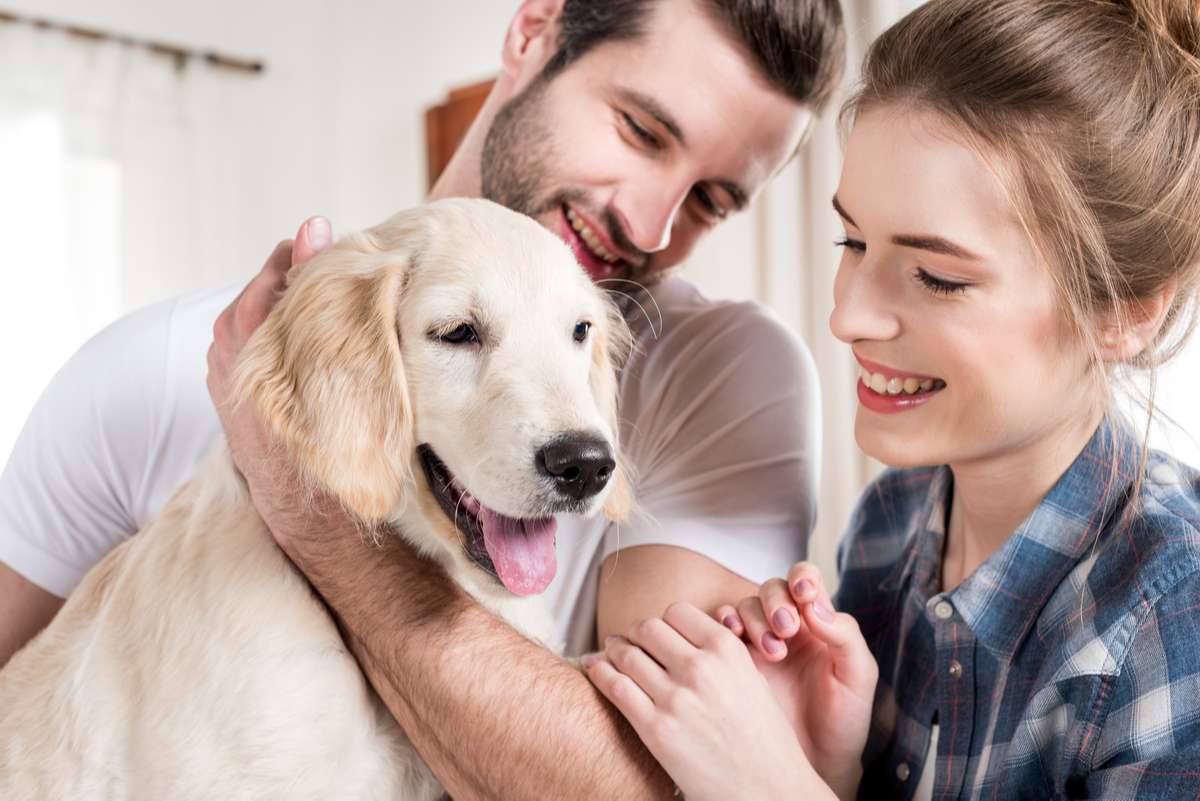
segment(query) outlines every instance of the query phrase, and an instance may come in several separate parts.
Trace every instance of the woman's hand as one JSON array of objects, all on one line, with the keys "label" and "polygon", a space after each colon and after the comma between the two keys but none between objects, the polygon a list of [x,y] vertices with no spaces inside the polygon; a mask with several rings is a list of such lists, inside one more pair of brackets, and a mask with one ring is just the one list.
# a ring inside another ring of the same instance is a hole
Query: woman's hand
[{"label": "woman's hand", "polygon": [[688,603],[675,603],[661,619],[655,617],[635,625],[625,637],[610,637],[602,654],[585,658],[586,673],[600,691],[624,714],[646,746],[683,791],[688,801],[770,800],[786,798],[834,799],[833,792],[824,784],[809,763],[784,712],[744,644],[731,631]]},{"label": "woman's hand", "polygon": [[762,584],[758,595],[746,598],[735,607],[720,607],[716,616],[736,634],[746,639],[754,653],[754,659],[789,720],[800,743],[816,771],[843,801],[854,798],[861,776],[861,758],[869,730],[878,668],[853,616],[835,612],[818,569],[810,563],[799,563],[790,570],[787,580],[775,579]]}]

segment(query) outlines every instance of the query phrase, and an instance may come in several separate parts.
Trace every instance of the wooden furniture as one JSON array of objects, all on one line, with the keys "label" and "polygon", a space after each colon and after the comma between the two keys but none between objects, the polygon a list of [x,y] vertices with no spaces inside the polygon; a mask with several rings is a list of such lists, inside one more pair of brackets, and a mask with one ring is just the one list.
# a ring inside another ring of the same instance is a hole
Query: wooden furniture
[{"label": "wooden furniture", "polygon": [[428,187],[432,187],[453,155],[478,112],[492,87],[494,78],[477,83],[451,90],[445,102],[427,109],[425,117]]}]

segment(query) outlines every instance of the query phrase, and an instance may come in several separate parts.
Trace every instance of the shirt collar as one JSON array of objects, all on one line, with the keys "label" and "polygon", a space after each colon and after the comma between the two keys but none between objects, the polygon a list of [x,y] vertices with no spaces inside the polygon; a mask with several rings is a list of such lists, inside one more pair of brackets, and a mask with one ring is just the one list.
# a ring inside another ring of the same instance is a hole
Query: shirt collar
[{"label": "shirt collar", "polygon": [[[1025,521],[1006,540],[972,575],[950,593],[939,593],[947,506],[953,485],[953,475],[948,467],[940,468],[928,485],[928,495],[921,512],[911,520],[906,556],[886,582],[897,589],[910,580],[910,592],[920,592],[931,620],[936,604],[947,599],[978,640],[1002,660],[1011,659],[1068,573],[1101,542],[1097,532],[1108,531],[1125,504],[1137,463],[1138,446],[1124,423],[1106,416],[1078,456]],[[1114,453],[1118,470],[1113,473]]]}]

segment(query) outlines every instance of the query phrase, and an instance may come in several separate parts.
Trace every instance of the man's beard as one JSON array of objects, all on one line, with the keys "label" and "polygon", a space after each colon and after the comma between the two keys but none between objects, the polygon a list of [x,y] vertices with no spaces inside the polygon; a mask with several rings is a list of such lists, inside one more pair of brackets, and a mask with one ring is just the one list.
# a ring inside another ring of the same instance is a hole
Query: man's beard
[{"label": "man's beard", "polygon": [[485,138],[481,166],[481,194],[485,198],[536,219],[556,209],[568,200],[578,200],[580,193],[562,192],[548,194],[545,188],[548,165],[557,163],[558,152],[549,126],[542,111],[542,101],[550,80],[539,76],[524,90],[512,99],[498,112]]},{"label": "man's beard", "polygon": [[552,79],[539,75],[528,87],[510,100],[497,114],[485,138],[480,164],[482,197],[538,220],[569,205],[590,211],[597,224],[603,225],[611,241],[624,252],[635,257],[640,268],[622,259],[624,277],[648,282],[654,272],[651,260],[630,241],[611,210],[592,208],[585,190],[565,188],[551,189],[549,173],[553,166],[563,162],[544,105],[545,94]]}]

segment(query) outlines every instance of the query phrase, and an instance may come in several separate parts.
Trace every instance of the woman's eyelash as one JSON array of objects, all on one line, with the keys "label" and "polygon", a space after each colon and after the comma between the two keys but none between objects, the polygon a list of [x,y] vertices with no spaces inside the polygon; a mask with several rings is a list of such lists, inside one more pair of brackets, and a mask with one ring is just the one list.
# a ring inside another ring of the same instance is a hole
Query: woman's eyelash
[{"label": "woman's eyelash", "polygon": [[949,281],[939,278],[929,273],[919,266],[916,270],[916,278],[928,289],[935,294],[948,295],[958,294],[963,292],[971,285],[966,283],[961,283]]},{"label": "woman's eyelash", "polygon": [[[936,277],[918,266],[915,273],[916,279],[927,289],[936,295],[953,295],[963,293],[971,284],[950,281]],[[865,242],[844,237],[835,241],[835,246],[852,250],[861,253],[865,252],[866,248]]]}]

